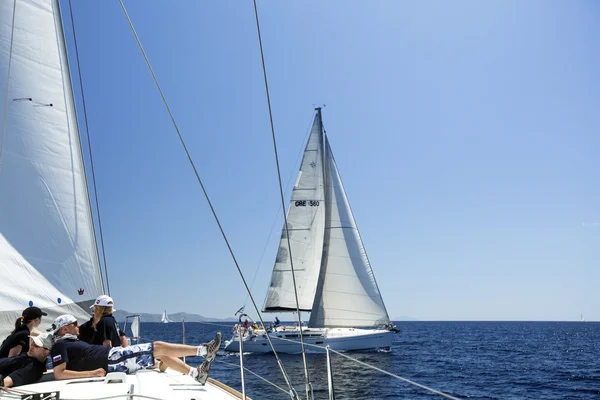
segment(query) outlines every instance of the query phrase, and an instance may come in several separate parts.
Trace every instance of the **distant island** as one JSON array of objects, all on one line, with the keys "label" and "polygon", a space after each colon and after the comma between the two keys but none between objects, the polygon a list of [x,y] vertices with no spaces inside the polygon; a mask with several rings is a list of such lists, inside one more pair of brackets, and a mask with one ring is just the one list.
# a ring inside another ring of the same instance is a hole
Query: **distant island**
[{"label": "distant island", "polygon": [[[237,322],[237,318],[227,318],[223,319],[210,317],[205,317],[201,315],[180,312],[176,313],[168,314],[169,319],[174,322],[179,322],[183,319],[187,322]],[[157,314],[147,313],[138,313],[121,310],[117,310],[112,314],[119,323],[125,321],[125,317],[130,315],[139,314],[142,322],[160,322],[161,320],[162,313]]]}]

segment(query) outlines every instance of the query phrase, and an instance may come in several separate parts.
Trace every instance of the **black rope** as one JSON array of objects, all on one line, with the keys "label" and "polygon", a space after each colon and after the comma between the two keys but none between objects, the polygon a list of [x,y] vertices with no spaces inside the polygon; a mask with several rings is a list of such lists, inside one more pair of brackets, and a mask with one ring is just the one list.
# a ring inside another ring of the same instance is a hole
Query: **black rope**
[{"label": "black rope", "polygon": [[[264,322],[246,281],[222,226],[203,183],[189,151],[164,95],[144,49],[125,7],[123,0],[119,0],[122,9],[139,48],[143,56],[150,73],[160,95],[181,143],[200,186],[214,218],[244,285],[247,292],[258,315],[260,321],[264,327]],[[282,363],[267,334],[267,337],[271,346],[287,385],[291,391],[295,391]]]},{"label": "black rope", "polygon": [[102,227],[100,214],[100,210],[97,189],[93,159],[91,141],[90,137],[86,105],[82,80],[82,75],[80,65],[80,61],[75,30],[73,14],[71,0],[69,0],[69,7],[76,57],[79,81],[82,100],[86,134],[90,159],[91,170],[94,194],[96,209],[98,216],[98,223],[103,261],[104,265],[107,289],[107,292],[110,297],[110,290],[106,258]]},{"label": "black rope", "polygon": [[[262,41],[256,0],[253,0],[256,23],[258,37],[260,50],[263,74],[269,115],[272,137],[279,187],[282,210],[285,210],[285,202],[278,155],[270,98]],[[284,211],[284,225],[286,233],[292,278],[293,282],[299,328],[306,384],[307,399],[312,399],[310,391],[310,381],[306,357],[301,318],[294,267],[288,228],[287,217]]]},{"label": "black rope", "polygon": [[5,101],[3,115],[3,120],[2,133],[0,139],[0,166],[1,168],[4,140],[6,131],[6,127],[8,106],[9,85],[10,81],[11,62],[12,58],[13,51],[14,33],[16,10],[16,0],[14,0],[13,6],[13,10],[11,32],[10,44],[8,64],[7,72],[7,76],[5,96]]}]

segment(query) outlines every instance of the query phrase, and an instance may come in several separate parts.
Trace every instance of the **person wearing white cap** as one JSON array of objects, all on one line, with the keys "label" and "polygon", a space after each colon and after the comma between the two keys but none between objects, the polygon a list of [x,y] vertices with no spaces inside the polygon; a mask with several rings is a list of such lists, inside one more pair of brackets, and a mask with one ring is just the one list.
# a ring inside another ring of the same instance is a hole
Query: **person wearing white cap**
[{"label": "person wearing white cap", "polygon": [[[173,344],[159,341],[125,347],[110,347],[98,345],[94,345],[78,340],[77,336],[79,332],[78,324],[76,318],[69,314],[59,316],[55,321],[50,329],[54,333],[55,343],[52,352],[52,358],[55,378],[59,380],[88,377],[103,376],[108,372],[118,372],[133,373],[138,370],[154,367],[155,357],[160,358],[162,363],[173,370],[192,376],[195,380],[204,385],[207,379],[211,364],[215,357],[221,343],[221,332],[217,333],[214,339],[208,343],[197,346],[192,346],[180,344]],[[206,360],[199,366],[194,368],[186,364],[178,358],[187,356],[203,356]]]},{"label": "person wearing white cap", "polygon": [[95,344],[113,347],[121,346],[126,347],[128,342],[124,332],[120,329],[118,324],[112,314],[115,311],[113,299],[107,295],[101,295],[96,299],[94,303],[90,308],[93,308],[93,315],[90,320],[79,326],[79,339],[91,344]]},{"label": "person wearing white cap", "polygon": [[0,387],[11,387],[24,385],[33,383],[39,380],[46,371],[45,361],[53,346],[52,333],[41,333],[39,336],[29,336],[29,349],[27,353],[21,353],[15,356],[0,359]]},{"label": "person wearing white cap", "polygon": [[47,314],[37,307],[31,306],[23,310],[21,317],[17,318],[15,324],[15,328],[8,337],[4,340],[0,346],[0,358],[11,357],[20,353],[27,353],[29,349],[29,335],[41,324],[42,316],[47,316]]}]

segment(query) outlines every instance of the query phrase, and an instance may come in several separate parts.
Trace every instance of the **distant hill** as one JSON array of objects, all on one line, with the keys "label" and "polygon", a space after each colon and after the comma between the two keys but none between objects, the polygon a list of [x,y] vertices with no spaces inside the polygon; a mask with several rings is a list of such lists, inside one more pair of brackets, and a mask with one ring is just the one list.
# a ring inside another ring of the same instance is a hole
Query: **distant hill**
[{"label": "distant hill", "polygon": [[390,319],[393,321],[420,321],[417,319],[412,317],[406,316],[401,316]]},{"label": "distant hill", "polygon": [[[237,318],[230,318],[222,319],[209,317],[205,317],[197,314],[193,314],[180,312],[176,313],[168,314],[169,319],[174,322],[179,322],[183,319],[185,319],[185,322],[237,322]],[[122,310],[118,310],[113,313],[113,315],[118,322],[123,322],[126,316],[136,314],[140,314],[142,322],[160,322],[162,314],[140,313],[136,313]]]}]

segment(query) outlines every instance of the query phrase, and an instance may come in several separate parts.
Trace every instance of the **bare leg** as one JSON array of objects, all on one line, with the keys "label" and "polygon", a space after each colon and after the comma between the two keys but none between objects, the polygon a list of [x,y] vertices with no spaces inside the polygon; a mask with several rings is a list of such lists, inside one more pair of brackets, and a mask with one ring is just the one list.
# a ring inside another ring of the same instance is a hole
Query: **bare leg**
[{"label": "bare leg", "polygon": [[173,344],[165,342],[159,341],[153,342],[154,348],[154,353],[155,357],[163,359],[165,356],[173,358],[188,356],[196,356],[198,351],[198,347],[180,344]]},{"label": "bare leg", "polygon": [[163,355],[162,357],[161,355],[161,361],[168,367],[174,370],[183,374],[188,374],[191,368],[191,367],[178,358]]}]

